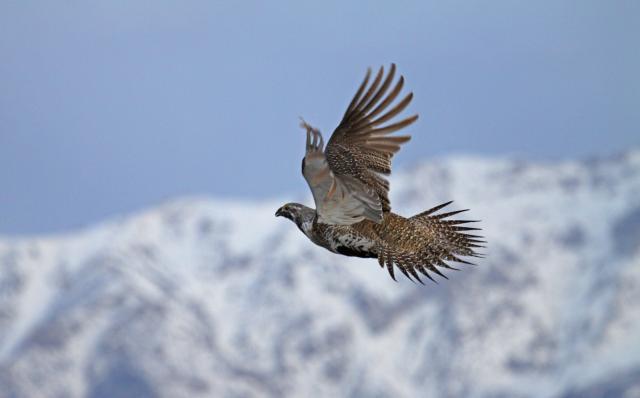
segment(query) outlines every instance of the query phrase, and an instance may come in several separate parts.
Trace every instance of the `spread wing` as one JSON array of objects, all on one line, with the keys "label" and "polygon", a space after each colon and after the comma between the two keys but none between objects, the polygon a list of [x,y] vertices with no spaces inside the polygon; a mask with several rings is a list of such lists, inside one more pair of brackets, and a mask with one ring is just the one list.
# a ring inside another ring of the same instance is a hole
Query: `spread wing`
[{"label": "spread wing", "polygon": [[302,172],[309,185],[313,195],[319,222],[327,224],[350,225],[368,218],[378,222],[382,220],[382,211],[380,203],[374,191],[358,180],[348,175],[338,176],[331,169],[323,152],[323,140],[320,132],[303,121],[302,126],[307,130],[306,153],[302,163]]},{"label": "spread wing", "polygon": [[[374,191],[378,199],[382,212],[390,212],[390,203],[388,198],[389,184],[384,176],[391,174],[391,160],[394,154],[399,151],[402,144],[410,140],[410,135],[393,136],[389,135],[415,122],[419,115],[414,115],[398,121],[392,119],[403,111],[412,100],[413,94],[411,92],[395,105],[391,106],[402,90],[405,78],[400,77],[393,88],[389,91],[395,75],[395,64],[392,64],[388,74],[383,80],[385,68],[381,67],[372,83],[368,85],[371,74],[370,68],[341,121],[328,142],[325,154],[329,168],[338,178],[348,177],[359,182],[368,189]],[[356,195],[355,186],[347,192]],[[382,213],[378,219],[366,217],[376,222],[382,218]]]},{"label": "spread wing", "polygon": [[408,142],[411,136],[390,136],[388,135],[413,123],[419,116],[414,115],[397,122],[388,123],[408,106],[413,96],[411,92],[395,105],[390,107],[403,88],[404,80],[402,75],[390,91],[395,74],[396,64],[392,64],[389,72],[383,82],[384,68],[380,68],[373,82],[369,85],[371,72],[369,68],[363,81],[323,152],[324,142],[319,131],[303,121],[302,125],[307,131],[307,151],[302,163],[304,176],[308,183],[313,194],[319,221],[327,224],[350,225],[366,219],[380,223],[384,213],[390,211],[390,203],[388,198],[389,184],[384,176],[391,173],[391,159],[403,143]]}]

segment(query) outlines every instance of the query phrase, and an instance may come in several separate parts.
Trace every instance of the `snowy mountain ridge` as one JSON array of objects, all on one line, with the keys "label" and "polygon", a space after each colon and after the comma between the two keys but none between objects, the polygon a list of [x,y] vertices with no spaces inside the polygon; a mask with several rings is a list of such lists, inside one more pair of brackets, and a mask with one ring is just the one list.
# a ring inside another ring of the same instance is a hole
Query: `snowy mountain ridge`
[{"label": "snowy mountain ridge", "polygon": [[393,209],[406,217],[454,198],[451,209],[471,208],[468,218],[482,219],[483,233],[489,242],[486,260],[447,274],[451,280],[420,286],[403,279],[394,283],[376,261],[338,256],[313,245],[292,224],[274,217],[274,211],[287,200],[237,201],[202,198],[183,199],[70,234],[31,238],[0,238],[0,397],[142,397],[349,396],[553,397],[640,396],[640,182],[640,151],[631,151],[614,157],[548,164],[475,157],[446,158],[394,174],[390,180]]}]

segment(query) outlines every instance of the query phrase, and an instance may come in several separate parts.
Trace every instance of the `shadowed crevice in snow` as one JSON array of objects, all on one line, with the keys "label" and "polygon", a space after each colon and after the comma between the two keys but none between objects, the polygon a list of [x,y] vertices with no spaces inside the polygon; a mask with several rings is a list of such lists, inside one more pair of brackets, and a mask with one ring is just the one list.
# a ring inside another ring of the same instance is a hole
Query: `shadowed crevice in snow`
[{"label": "shadowed crevice in snow", "polygon": [[640,250],[640,207],[636,207],[623,214],[615,220],[612,226],[611,232],[613,236],[615,251],[626,256],[630,256],[636,253]]}]

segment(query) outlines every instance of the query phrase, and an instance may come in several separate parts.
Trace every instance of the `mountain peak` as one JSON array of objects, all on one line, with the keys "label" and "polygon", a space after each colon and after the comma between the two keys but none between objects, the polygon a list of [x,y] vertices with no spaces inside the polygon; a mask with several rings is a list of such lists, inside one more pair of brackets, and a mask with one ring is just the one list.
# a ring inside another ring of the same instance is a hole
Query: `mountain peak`
[{"label": "mountain peak", "polygon": [[613,157],[582,161],[532,162],[463,156],[433,160],[394,174],[391,179],[393,209],[407,216],[451,199],[457,208],[471,208],[470,217],[481,219],[488,242],[487,257],[476,266],[447,274],[451,280],[419,287],[407,281],[393,282],[375,261],[337,256],[311,244],[296,228],[273,217],[284,199],[241,201],[197,197],[174,200],[144,211],[61,236],[0,240],[0,387],[10,397],[59,396],[455,396],[518,396],[549,397],[596,392],[609,385],[624,393],[640,387],[632,376],[640,370],[640,318],[630,304],[640,299],[640,150]]}]

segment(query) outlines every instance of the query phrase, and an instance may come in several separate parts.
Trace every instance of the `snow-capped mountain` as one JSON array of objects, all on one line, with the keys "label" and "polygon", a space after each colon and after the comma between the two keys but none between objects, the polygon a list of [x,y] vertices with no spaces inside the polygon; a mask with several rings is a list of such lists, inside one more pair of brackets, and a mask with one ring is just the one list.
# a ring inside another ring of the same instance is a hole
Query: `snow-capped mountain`
[{"label": "snow-capped mountain", "polygon": [[452,208],[471,208],[467,218],[479,218],[489,244],[486,259],[447,274],[450,279],[421,286],[401,278],[395,283],[375,260],[340,257],[311,244],[291,223],[273,216],[283,201],[240,202],[187,198],[64,236],[0,239],[0,397],[314,397],[563,397],[640,396],[640,150],[610,158],[554,163],[532,163],[502,159],[460,157],[438,160],[395,174],[391,180],[394,210],[407,216],[454,198]]}]

